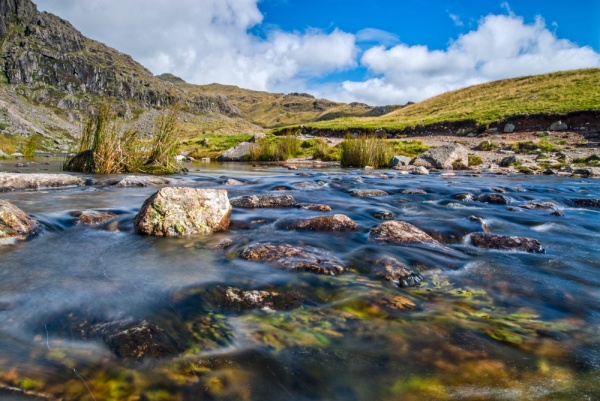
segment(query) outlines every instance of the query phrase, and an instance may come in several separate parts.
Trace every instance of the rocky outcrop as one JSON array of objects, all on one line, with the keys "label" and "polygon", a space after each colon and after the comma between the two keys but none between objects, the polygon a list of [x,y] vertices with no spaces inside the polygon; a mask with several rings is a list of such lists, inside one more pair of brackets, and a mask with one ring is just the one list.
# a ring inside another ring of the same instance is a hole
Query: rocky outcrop
[{"label": "rocky outcrop", "polygon": [[499,235],[486,233],[475,233],[477,234],[472,234],[470,238],[473,245],[480,248],[488,249],[521,251],[532,253],[544,253],[546,252],[538,240],[523,237]]},{"label": "rocky outcrop", "polygon": [[387,245],[422,244],[435,245],[440,245],[439,242],[423,231],[412,225],[406,222],[400,221],[385,221],[378,226],[372,229],[369,234],[369,240],[375,242]]},{"label": "rocky outcrop", "polygon": [[437,147],[426,151],[412,161],[412,165],[430,168],[445,169],[468,168],[468,150],[463,146],[459,144],[451,144]]},{"label": "rocky outcrop", "polygon": [[246,248],[241,252],[240,257],[247,260],[267,263],[278,268],[308,271],[320,274],[333,275],[338,275],[345,272],[346,268],[342,262],[330,253],[323,250],[308,246],[303,247],[284,244],[258,243],[250,246]]},{"label": "rocky outcrop", "polygon": [[296,205],[296,200],[292,196],[288,195],[275,196],[271,195],[250,195],[240,197],[232,198],[231,201],[232,206],[242,208],[269,208],[290,207]]},{"label": "rocky outcrop", "polygon": [[227,228],[230,222],[230,216],[232,209],[226,191],[222,190],[173,187],[167,187],[158,191],[146,200],[134,220],[134,225],[136,232],[149,235],[162,236],[206,235]]},{"label": "rocky outcrop", "polygon": [[342,214],[335,214],[333,215],[316,217],[291,223],[287,228],[299,230],[335,232],[354,231],[358,229],[358,225],[353,220],[347,216]]},{"label": "rocky outcrop", "polygon": [[5,200],[0,200],[0,244],[13,242],[17,240],[25,240],[35,235],[41,231],[41,225],[22,210]]},{"label": "rocky outcrop", "polygon": [[227,150],[220,155],[217,159],[219,161],[245,161],[249,159],[251,151],[252,144],[248,142],[242,142],[237,145]]},{"label": "rocky outcrop", "polygon": [[0,173],[0,192],[5,192],[23,190],[36,190],[54,188],[60,188],[81,186],[85,184],[85,180],[80,177],[64,174],[30,174],[8,173]]}]

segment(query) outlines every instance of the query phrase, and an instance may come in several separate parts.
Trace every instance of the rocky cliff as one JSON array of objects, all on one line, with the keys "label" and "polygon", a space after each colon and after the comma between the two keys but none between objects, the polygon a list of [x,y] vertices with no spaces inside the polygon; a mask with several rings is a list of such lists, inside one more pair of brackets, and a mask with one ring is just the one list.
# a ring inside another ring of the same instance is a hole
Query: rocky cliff
[{"label": "rocky cliff", "polygon": [[192,112],[211,111],[236,116],[240,111],[221,97],[201,95],[188,96],[173,84],[157,78],[149,71],[130,57],[96,41],[86,38],[68,22],[54,15],[39,11],[30,0],[0,0],[0,70],[6,82],[18,88],[20,93],[31,100],[65,109],[84,109],[95,96],[106,96],[125,101],[134,101],[133,107],[161,107],[183,100]]}]

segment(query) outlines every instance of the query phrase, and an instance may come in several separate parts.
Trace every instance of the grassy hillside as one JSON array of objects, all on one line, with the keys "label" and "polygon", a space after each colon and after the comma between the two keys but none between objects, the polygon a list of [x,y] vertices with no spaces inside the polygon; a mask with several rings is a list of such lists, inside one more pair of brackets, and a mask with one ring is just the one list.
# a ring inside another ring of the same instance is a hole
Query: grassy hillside
[{"label": "grassy hillside", "polygon": [[283,94],[279,93],[271,93],[244,89],[234,86],[217,84],[203,85],[193,85],[180,82],[170,76],[162,78],[167,79],[188,92],[193,94],[220,95],[225,96],[229,102],[240,109],[243,117],[252,122],[266,128],[273,128],[329,120],[341,117],[356,116],[379,115],[397,108],[393,105],[386,108],[373,107],[362,103],[353,103],[349,104],[339,103],[324,99],[318,99],[311,95],[302,93]]},{"label": "grassy hillside", "polygon": [[445,121],[473,120],[484,124],[502,120],[506,117],[523,114],[546,113],[562,113],[571,111],[600,109],[600,69],[585,69],[503,80],[470,87],[446,93],[400,109],[380,117],[339,118],[335,120],[306,124],[310,127],[329,129],[348,129],[352,128],[375,129],[379,128],[400,129],[410,126],[429,124]]}]

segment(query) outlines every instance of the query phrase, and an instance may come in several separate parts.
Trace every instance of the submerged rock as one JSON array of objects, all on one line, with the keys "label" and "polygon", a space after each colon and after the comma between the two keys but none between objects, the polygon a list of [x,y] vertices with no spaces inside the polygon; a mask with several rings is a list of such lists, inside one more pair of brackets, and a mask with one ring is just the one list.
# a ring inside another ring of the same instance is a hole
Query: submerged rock
[{"label": "submerged rock", "polygon": [[230,178],[222,182],[223,185],[234,186],[244,185],[245,183],[241,181],[234,179]]},{"label": "submerged rock", "polygon": [[319,204],[299,203],[301,204],[296,204],[295,206],[301,209],[306,210],[315,211],[328,212],[332,210],[330,206],[325,204]]},{"label": "submerged rock", "polygon": [[342,262],[330,253],[320,249],[308,246],[301,247],[285,244],[257,243],[246,248],[241,252],[240,257],[247,260],[265,262],[279,268],[286,269],[292,269],[330,275],[336,275],[344,273],[346,269]]},{"label": "submerged rock", "polygon": [[496,193],[490,193],[486,194],[483,194],[477,197],[477,201],[485,203],[496,204],[506,205],[511,203],[511,198],[507,197],[507,196]]},{"label": "submerged rock", "polygon": [[401,192],[403,194],[419,195],[426,194],[427,194],[427,192],[423,190],[419,189],[406,189]]},{"label": "submerged rock", "polygon": [[230,200],[232,206],[242,208],[273,208],[294,206],[296,204],[296,200],[292,196],[288,195],[272,196],[274,195],[251,195],[247,196],[243,196],[234,198]]},{"label": "submerged rock", "polygon": [[577,206],[583,207],[600,208],[600,199],[588,198],[581,198],[577,199],[572,199],[571,201]]},{"label": "submerged rock", "polygon": [[428,168],[446,169],[461,168],[468,168],[468,151],[464,146],[454,143],[456,144],[443,145],[426,151],[412,161],[412,165]]},{"label": "submerged rock", "polygon": [[342,214],[333,214],[335,215],[321,216],[312,218],[292,223],[287,227],[291,229],[302,230],[319,231],[334,232],[353,231],[358,229],[358,225],[353,220],[347,216]]},{"label": "submerged rock", "polygon": [[376,218],[382,220],[390,220],[394,218],[395,216],[395,214],[393,212],[389,211],[382,211],[380,212],[376,212],[372,215]]},{"label": "submerged rock", "polygon": [[474,194],[470,193],[461,193],[453,196],[453,198],[458,200],[465,201],[474,201],[476,198]]},{"label": "submerged rock", "polygon": [[232,208],[227,196],[227,192],[223,190],[186,188],[176,187],[167,187],[158,191],[145,201],[140,211],[134,219],[135,230],[139,233],[158,236],[178,236],[200,234],[205,235],[229,227]]},{"label": "submerged rock", "polygon": [[371,274],[377,277],[382,278],[400,287],[410,287],[418,285],[424,278],[419,273],[414,271],[403,263],[394,258],[388,257],[373,260]]},{"label": "submerged rock", "polygon": [[255,309],[260,309],[268,311],[281,310],[285,310],[297,307],[303,304],[305,299],[299,292],[291,290],[281,291],[246,290],[228,286],[219,286],[209,290],[210,296],[217,305],[225,309],[238,312]]},{"label": "submerged rock", "polygon": [[73,216],[78,218],[75,224],[93,225],[97,225],[102,223],[116,216],[116,214],[111,212],[105,211],[85,210],[83,211],[78,211],[69,213]]},{"label": "submerged rock", "polygon": [[368,197],[385,196],[389,195],[386,191],[374,189],[367,189],[363,190],[359,189],[354,189],[349,191],[349,192],[352,196],[359,197]]},{"label": "submerged rock", "polygon": [[545,253],[545,249],[541,245],[538,240],[522,237],[498,235],[486,233],[477,233],[471,235],[471,241],[474,246],[485,249],[508,250],[523,251],[533,253]]},{"label": "submerged rock", "polygon": [[41,231],[42,227],[37,221],[24,212],[24,211],[5,200],[0,200],[0,245],[4,243],[9,243],[18,240],[25,240],[37,234]]},{"label": "submerged rock", "polygon": [[530,202],[519,206],[522,208],[532,210],[552,210],[556,208],[556,205],[550,202]]},{"label": "submerged rock", "polygon": [[82,186],[85,185],[85,179],[67,174],[32,174],[4,173],[0,172],[0,192],[5,192],[23,190],[35,190],[51,188],[58,188]]},{"label": "submerged rock", "polygon": [[440,243],[423,231],[412,225],[406,222],[400,221],[386,221],[371,230],[369,234],[369,240],[383,244],[390,245],[417,244],[429,244],[440,245]]}]

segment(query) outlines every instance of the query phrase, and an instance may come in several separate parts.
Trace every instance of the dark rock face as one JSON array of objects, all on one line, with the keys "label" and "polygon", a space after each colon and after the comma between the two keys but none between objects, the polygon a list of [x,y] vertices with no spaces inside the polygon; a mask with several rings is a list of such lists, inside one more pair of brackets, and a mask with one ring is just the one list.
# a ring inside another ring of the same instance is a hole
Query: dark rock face
[{"label": "dark rock face", "polygon": [[225,309],[237,312],[256,309],[260,309],[269,311],[278,310],[286,310],[300,306],[304,302],[304,298],[298,291],[286,291],[280,292],[274,291],[246,290],[238,288],[219,286],[209,291],[216,304]]},{"label": "dark rock face", "polygon": [[480,248],[502,250],[511,250],[535,253],[545,253],[545,249],[541,245],[538,240],[522,237],[498,235],[485,233],[471,234],[471,241],[473,245]]},{"label": "dark rock face", "polygon": [[315,211],[328,212],[332,210],[330,206],[325,204],[314,204],[302,203],[300,204],[296,204],[295,206],[301,209],[306,210]]},{"label": "dark rock face", "polygon": [[241,258],[248,260],[267,263],[278,268],[287,269],[292,269],[330,275],[338,275],[345,272],[346,268],[342,262],[330,253],[313,247],[302,247],[284,244],[259,243],[250,246],[244,249],[240,255]]},{"label": "dark rock face", "polygon": [[386,191],[373,189],[359,190],[361,189],[354,189],[349,191],[349,192],[352,196],[359,197],[368,197],[385,196],[389,195]]},{"label": "dark rock face", "polygon": [[600,208],[600,199],[586,198],[581,198],[577,199],[572,199],[571,201],[577,206],[583,207]]},{"label": "dark rock face", "polygon": [[0,192],[5,192],[21,190],[37,190],[47,188],[62,188],[69,187],[82,186],[86,183],[83,178],[65,174],[30,174],[8,173],[0,173]]},{"label": "dark rock face", "polygon": [[296,200],[292,196],[288,195],[275,196],[271,195],[248,195],[250,196],[245,196],[233,198],[230,201],[232,206],[242,208],[269,208],[288,207],[296,205]]},{"label": "dark rock face", "polygon": [[412,165],[430,168],[446,169],[461,168],[468,168],[468,150],[463,146],[459,144],[451,144],[437,147],[426,151],[412,161]]},{"label": "dark rock face", "polygon": [[76,224],[90,225],[91,226],[100,224],[116,216],[117,215],[111,212],[106,212],[91,210],[86,210],[84,211],[72,212],[71,215],[78,218]]},{"label": "dark rock face", "polygon": [[477,197],[477,201],[486,203],[506,205],[511,203],[511,199],[507,196],[496,193],[493,193],[489,194],[483,194]]},{"label": "dark rock face", "polygon": [[140,211],[135,217],[134,222],[136,232],[149,235],[162,236],[179,236],[199,234],[204,235],[229,227],[232,208],[229,202],[226,191],[222,190],[167,187],[158,191],[145,201]]},{"label": "dark rock face", "polygon": [[371,274],[377,277],[379,277],[391,282],[395,285],[401,287],[409,287],[418,285],[422,281],[423,277],[419,273],[414,271],[403,263],[394,258],[387,257],[385,258],[377,259],[373,262]]},{"label": "dark rock face", "polygon": [[423,231],[408,223],[401,221],[386,221],[371,230],[369,234],[369,240],[375,242],[388,245],[421,244],[440,245],[439,242]]},{"label": "dark rock face", "polygon": [[9,242],[17,240],[25,240],[39,233],[42,228],[39,223],[24,212],[24,211],[5,200],[0,200],[0,245],[4,242]]},{"label": "dark rock face", "polygon": [[358,225],[353,220],[347,216],[342,214],[333,214],[335,215],[323,216],[295,222],[289,225],[287,228],[299,230],[320,231],[333,232],[354,231],[358,229]]}]

